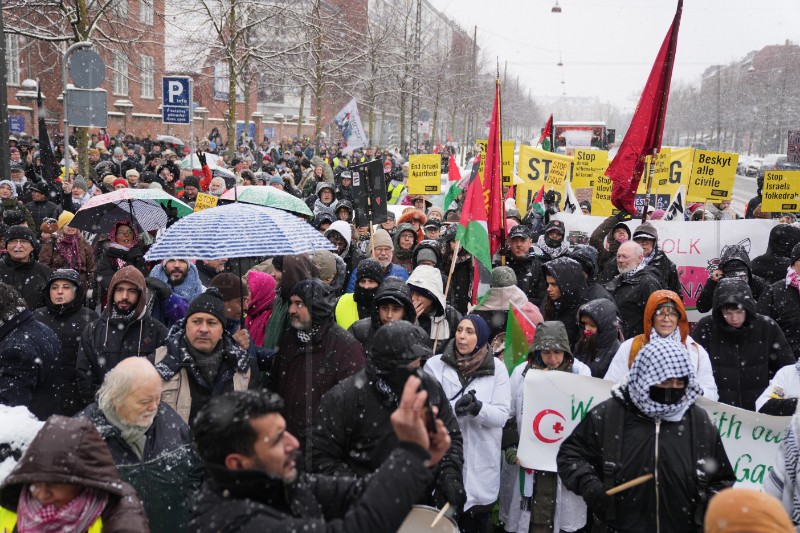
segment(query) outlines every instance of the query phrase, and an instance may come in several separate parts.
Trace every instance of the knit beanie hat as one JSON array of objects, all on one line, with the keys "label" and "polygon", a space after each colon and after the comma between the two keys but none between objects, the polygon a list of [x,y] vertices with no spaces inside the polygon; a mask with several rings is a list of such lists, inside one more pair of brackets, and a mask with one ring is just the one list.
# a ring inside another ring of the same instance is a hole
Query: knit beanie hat
[{"label": "knit beanie hat", "polygon": [[428,247],[419,249],[419,250],[416,254],[416,258],[415,258],[417,265],[423,261],[430,261],[434,263],[434,264],[438,264],[439,258],[434,250]]},{"label": "knit beanie hat", "polygon": [[369,258],[364,260],[363,260],[358,264],[356,278],[356,283],[362,279],[370,279],[382,284],[384,277],[384,273],[379,261],[373,258]]},{"label": "knit beanie hat", "polygon": [[88,186],[85,179],[82,176],[78,176],[74,179],[73,184],[73,188],[78,188],[84,191],[88,191]]},{"label": "knit beanie hat", "polygon": [[385,247],[394,248],[393,242],[391,236],[382,228],[375,231],[373,238],[374,247],[377,248],[382,246]]},{"label": "knit beanie hat", "polygon": [[512,268],[508,267],[496,267],[492,269],[492,288],[501,288],[515,286],[517,282],[516,274]]},{"label": "knit beanie hat", "polygon": [[219,292],[224,302],[239,299],[250,292],[242,280],[234,274],[229,272],[223,272],[216,275],[209,284],[209,288],[214,288]]},{"label": "knit beanie hat", "polygon": [[187,321],[191,315],[198,313],[207,313],[213,315],[223,324],[227,321],[224,312],[224,306],[223,297],[217,289],[211,287],[193,299],[189,305],[186,315]]},{"label": "knit beanie hat", "polygon": [[28,241],[32,246],[36,247],[37,242],[33,233],[27,226],[16,226],[16,225],[8,228],[4,237],[4,242],[6,247],[10,241],[20,239]]},{"label": "knit beanie hat", "polygon": [[113,155],[124,155],[123,151],[121,147],[115,147],[113,153]]},{"label": "knit beanie hat", "polygon": [[781,502],[777,499],[763,492],[748,488],[726,488],[712,498],[707,509],[704,522],[705,533],[793,533],[795,529]]},{"label": "knit beanie hat", "polygon": [[135,176],[140,177],[140,173],[135,169],[128,169],[125,174],[126,178],[130,176]]},{"label": "knit beanie hat", "polygon": [[67,211],[63,211],[58,218],[58,230],[69,224],[75,216],[74,213]]},{"label": "knit beanie hat", "polygon": [[658,241],[658,233],[656,229],[653,225],[648,222],[645,222],[637,227],[634,231],[632,239],[635,240],[638,238],[643,238]]},{"label": "knit beanie hat", "polygon": [[270,178],[269,183],[271,185],[273,184],[284,185],[284,181],[283,180],[280,176],[276,175]]},{"label": "knit beanie hat", "polygon": [[3,212],[2,219],[3,223],[8,226],[14,226],[26,223],[26,219],[24,214],[20,210],[16,209],[10,209]]}]

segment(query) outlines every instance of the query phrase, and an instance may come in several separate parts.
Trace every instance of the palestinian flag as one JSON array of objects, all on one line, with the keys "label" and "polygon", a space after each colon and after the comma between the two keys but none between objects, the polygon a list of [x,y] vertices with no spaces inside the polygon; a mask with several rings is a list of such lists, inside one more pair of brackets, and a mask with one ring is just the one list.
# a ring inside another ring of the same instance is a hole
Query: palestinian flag
[{"label": "palestinian flag", "polygon": [[551,114],[547,123],[543,130],[538,143],[541,147],[542,150],[548,151],[552,151],[551,146],[551,140],[553,128],[553,114]]},{"label": "palestinian flag", "polygon": [[448,169],[448,181],[459,181],[461,178],[460,170],[453,155],[452,156],[452,152],[449,158]]},{"label": "palestinian flag", "polygon": [[456,234],[456,239],[464,249],[470,253],[474,259],[473,263],[475,268],[472,295],[472,303],[477,304],[480,299],[485,296],[491,286],[491,259],[488,229],[488,218],[486,205],[484,201],[484,188],[481,179],[472,179],[469,185]]},{"label": "palestinian flag", "polygon": [[505,339],[505,344],[503,360],[510,375],[515,367],[526,360],[535,334],[535,325],[511,302],[509,306]]},{"label": "palestinian flag", "polygon": [[544,199],[544,193],[545,195],[544,184],[535,196],[529,209],[533,209],[535,213],[543,217],[544,217],[546,210]]},{"label": "palestinian flag", "polygon": [[465,190],[468,189],[469,183],[477,176],[480,165],[480,156],[476,156],[474,159],[470,176],[461,179],[456,183],[452,183],[447,192],[445,198],[443,205],[444,210],[448,210],[453,201]]}]

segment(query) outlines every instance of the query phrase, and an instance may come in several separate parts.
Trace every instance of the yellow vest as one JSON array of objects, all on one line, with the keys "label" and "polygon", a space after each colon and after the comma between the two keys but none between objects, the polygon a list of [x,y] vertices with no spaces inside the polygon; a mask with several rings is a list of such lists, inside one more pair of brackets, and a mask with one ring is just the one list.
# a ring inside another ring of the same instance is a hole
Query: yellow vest
[{"label": "yellow vest", "polygon": [[[15,531],[17,519],[17,514],[0,506],[0,533],[11,533]],[[92,525],[88,528],[88,533],[101,533],[103,529],[101,517],[98,517]]]},{"label": "yellow vest", "polygon": [[335,309],[335,316],[337,324],[341,326],[343,329],[347,329],[355,322],[359,320],[359,317],[357,305],[353,298],[353,293],[347,293],[340,298]]}]

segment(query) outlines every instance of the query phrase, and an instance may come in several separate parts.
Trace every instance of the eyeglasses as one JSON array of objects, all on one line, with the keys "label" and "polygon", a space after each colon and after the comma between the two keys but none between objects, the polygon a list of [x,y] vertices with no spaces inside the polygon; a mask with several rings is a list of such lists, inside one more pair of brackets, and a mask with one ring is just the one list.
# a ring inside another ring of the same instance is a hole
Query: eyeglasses
[{"label": "eyeglasses", "polygon": [[722,312],[723,316],[727,317],[742,316],[746,313],[745,309],[738,308],[736,309],[723,309]]},{"label": "eyeglasses", "polygon": [[129,230],[123,230],[121,231],[117,231],[117,233],[116,234],[120,236],[130,236],[134,234],[133,231]]},{"label": "eyeglasses", "polygon": [[655,313],[656,316],[664,318],[677,319],[680,315],[676,310],[670,309],[658,309]]}]

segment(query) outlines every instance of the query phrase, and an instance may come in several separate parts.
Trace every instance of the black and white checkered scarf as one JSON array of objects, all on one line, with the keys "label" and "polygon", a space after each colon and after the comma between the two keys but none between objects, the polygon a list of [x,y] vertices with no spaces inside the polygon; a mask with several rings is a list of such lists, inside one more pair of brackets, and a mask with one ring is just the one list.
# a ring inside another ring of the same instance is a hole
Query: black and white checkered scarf
[{"label": "black and white checkered scarf", "polygon": [[[634,361],[629,374],[618,386],[618,392],[626,392],[632,402],[642,413],[650,418],[675,422],[680,420],[702,392],[690,361],[688,352],[684,346],[671,340],[657,338],[646,344]],[[677,404],[664,404],[653,401],[650,397],[650,387],[672,378],[688,378],[685,396]]]}]

